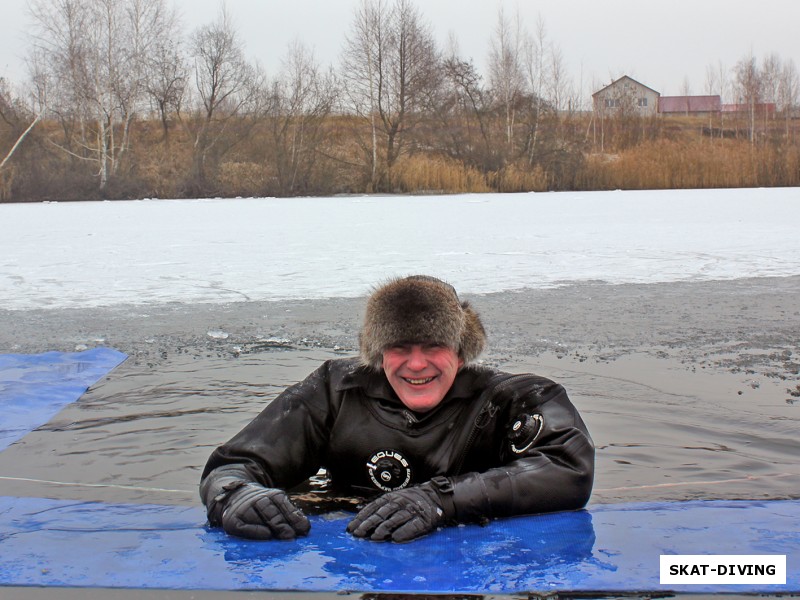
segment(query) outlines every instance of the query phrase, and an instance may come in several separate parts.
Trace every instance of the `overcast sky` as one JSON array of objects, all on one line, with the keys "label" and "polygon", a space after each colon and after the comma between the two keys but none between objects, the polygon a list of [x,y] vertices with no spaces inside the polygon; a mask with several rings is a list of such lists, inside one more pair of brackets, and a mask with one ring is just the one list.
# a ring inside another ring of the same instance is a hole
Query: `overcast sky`
[{"label": "overcast sky", "polygon": [[[585,96],[625,73],[665,95],[683,94],[684,82],[688,80],[691,94],[705,94],[707,66],[733,67],[737,61],[751,53],[759,60],[773,51],[785,61],[791,58],[800,68],[800,0],[761,0],[752,3],[733,0],[671,0],[667,2],[647,2],[636,0],[417,0],[417,5],[444,46],[451,33],[457,38],[462,56],[471,57],[482,71],[488,55],[489,43],[501,4],[510,15],[518,9],[526,26],[533,31],[540,15],[550,40],[560,49],[571,78]],[[297,39],[312,47],[322,64],[337,63],[345,35],[359,0],[226,0],[249,56],[259,61],[270,75],[275,73],[289,44]],[[0,22],[0,75],[18,83],[25,78],[23,59],[29,46],[30,18],[27,11],[28,0],[2,0],[2,18]],[[185,32],[214,20],[220,9],[220,0],[172,0],[182,14]]]}]

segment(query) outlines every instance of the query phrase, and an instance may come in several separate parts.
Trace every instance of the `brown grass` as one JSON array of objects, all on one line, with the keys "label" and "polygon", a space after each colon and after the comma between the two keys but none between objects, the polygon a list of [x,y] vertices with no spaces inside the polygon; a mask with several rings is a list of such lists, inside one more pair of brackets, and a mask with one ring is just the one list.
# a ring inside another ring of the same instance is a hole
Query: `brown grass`
[{"label": "brown grass", "polygon": [[800,184],[800,161],[797,147],[754,146],[743,140],[718,140],[700,139],[687,142],[683,141],[663,140],[645,143],[612,156],[595,154],[589,156],[580,179],[582,189],[668,189],[773,186],[795,186]]},{"label": "brown grass", "polygon": [[[753,142],[749,140],[743,124],[730,120],[710,128],[708,120],[680,118],[633,124],[634,131],[649,130],[632,145],[630,131],[607,129],[602,153],[590,133],[589,116],[576,117],[548,142],[551,150],[539,154],[531,166],[523,153],[502,155],[501,148],[487,149],[495,154],[483,161],[473,153],[468,164],[443,151],[444,143],[436,129],[429,129],[413,154],[400,155],[387,180],[392,191],[404,193],[462,193],[517,192],[578,189],[583,190],[800,186],[800,123],[793,123],[788,135],[782,121],[761,129]],[[198,193],[189,180],[194,142],[188,129],[175,122],[166,141],[159,121],[135,121],[131,145],[117,173],[105,191],[98,190],[96,163],[77,159],[56,147],[64,144],[64,129],[56,122],[41,122],[0,174],[0,201],[150,197],[177,198]],[[265,126],[245,138],[232,140],[231,151],[217,160],[208,176],[206,194],[225,197],[304,194],[319,195],[372,192],[369,139],[356,118],[338,115],[327,119],[321,141],[313,147],[314,160],[289,192],[279,184],[274,145]]]},{"label": "brown grass", "polygon": [[394,168],[393,179],[399,191],[411,193],[480,193],[494,191],[487,183],[486,178],[480,171],[449,158],[416,154],[403,157],[397,161]]},{"label": "brown grass", "polygon": [[491,178],[494,190],[506,193],[513,192],[546,191],[549,189],[549,180],[548,173],[539,165],[532,166],[512,164],[494,174]]}]

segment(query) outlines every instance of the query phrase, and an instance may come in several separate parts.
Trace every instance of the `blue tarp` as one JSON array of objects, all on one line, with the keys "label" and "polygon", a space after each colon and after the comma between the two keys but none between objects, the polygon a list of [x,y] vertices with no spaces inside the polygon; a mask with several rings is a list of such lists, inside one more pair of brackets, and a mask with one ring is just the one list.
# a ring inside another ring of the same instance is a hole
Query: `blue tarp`
[{"label": "blue tarp", "polygon": [[1,451],[37,427],[45,423],[67,405],[75,401],[94,383],[126,359],[127,355],[112,349],[96,348],[80,352],[69,353],[53,352],[33,355],[11,354],[0,354],[0,447]]},{"label": "blue tarp", "polygon": [[[296,541],[255,542],[231,538],[218,529],[207,528],[202,507],[123,504],[0,496],[0,586],[47,586],[235,590],[372,591],[443,593],[505,593],[565,591],[669,591],[659,584],[659,557],[663,554],[771,554],[787,556],[787,585],[670,586],[670,590],[687,592],[770,593],[800,592],[800,501],[704,501],[590,506],[589,510],[500,520],[485,526],[451,527],[405,545],[357,540],[343,531],[350,516],[343,513],[312,517],[311,535]],[[0,451],[47,420],[125,358],[124,354],[106,348],[79,353],[50,353],[32,356],[0,355]]]},{"label": "blue tarp", "polygon": [[418,541],[400,545],[355,539],[344,531],[349,515],[313,517],[311,535],[300,540],[260,542],[235,539],[204,525],[204,514],[200,507],[92,503],[34,498],[0,497],[0,585],[235,590],[376,591],[444,593],[506,593],[562,591],[668,591],[658,583],[660,554],[778,554],[787,556],[787,585],[669,586],[672,590],[692,592],[781,593],[800,591],[800,501],[736,502],[710,501],[593,506],[590,510],[501,520],[487,525],[446,528]]}]

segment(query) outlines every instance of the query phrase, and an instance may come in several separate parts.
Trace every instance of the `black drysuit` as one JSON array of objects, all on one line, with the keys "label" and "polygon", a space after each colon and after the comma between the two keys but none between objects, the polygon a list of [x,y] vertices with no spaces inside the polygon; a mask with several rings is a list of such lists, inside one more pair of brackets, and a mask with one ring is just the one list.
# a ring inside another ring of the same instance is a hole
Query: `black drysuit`
[{"label": "black drysuit", "polygon": [[[306,379],[284,391],[238,434],[211,454],[202,478],[214,478],[214,468],[234,464],[254,482],[270,488],[292,489],[325,467],[334,486],[353,493],[372,494],[400,489],[433,480],[440,492],[449,497],[458,522],[475,522],[492,518],[581,508],[588,502],[593,481],[594,447],[583,421],[561,385],[534,375],[513,375],[481,367],[468,366],[460,369],[450,390],[439,405],[426,413],[413,413],[400,402],[383,373],[359,365],[358,359],[328,360]],[[202,498],[210,510],[213,498]]]}]

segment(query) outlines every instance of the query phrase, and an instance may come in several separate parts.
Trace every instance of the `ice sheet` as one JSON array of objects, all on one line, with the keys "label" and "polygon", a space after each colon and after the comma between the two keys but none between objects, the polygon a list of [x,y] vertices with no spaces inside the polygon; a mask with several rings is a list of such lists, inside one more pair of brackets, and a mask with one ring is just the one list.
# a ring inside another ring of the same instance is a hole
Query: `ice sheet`
[{"label": "ice sheet", "polygon": [[218,302],[365,295],[376,282],[394,275],[425,272],[450,280],[461,293],[479,293],[598,280],[613,283],[727,279],[745,277],[797,275],[800,271],[800,188],[758,189],[412,196],[263,199],[167,200],[32,204],[0,204],[0,308],[16,309],[74,307],[161,302]]}]

